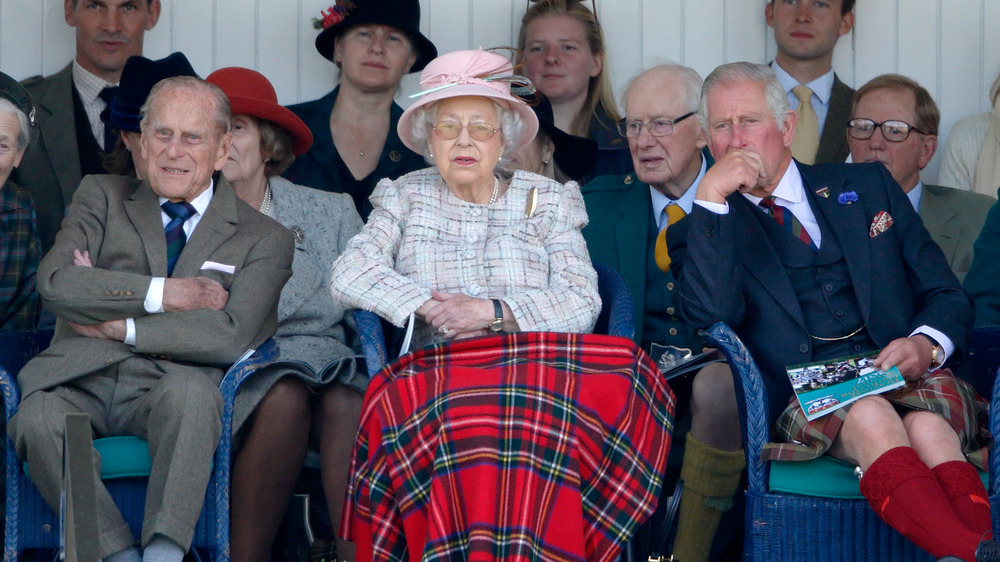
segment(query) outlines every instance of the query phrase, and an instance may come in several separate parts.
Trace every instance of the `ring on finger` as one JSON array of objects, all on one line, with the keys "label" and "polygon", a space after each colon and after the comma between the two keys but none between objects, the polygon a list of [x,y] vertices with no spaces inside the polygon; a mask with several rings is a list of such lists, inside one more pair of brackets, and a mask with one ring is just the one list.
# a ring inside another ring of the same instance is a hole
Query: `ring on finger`
[{"label": "ring on finger", "polygon": [[449,331],[448,327],[446,325],[442,325],[439,329],[440,333],[445,334],[447,334]]}]

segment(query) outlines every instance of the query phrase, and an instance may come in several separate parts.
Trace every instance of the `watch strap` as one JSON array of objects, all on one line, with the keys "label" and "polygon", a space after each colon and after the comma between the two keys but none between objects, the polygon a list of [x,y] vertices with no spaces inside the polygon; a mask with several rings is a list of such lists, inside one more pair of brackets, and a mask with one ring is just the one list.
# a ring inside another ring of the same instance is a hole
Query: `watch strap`
[{"label": "watch strap", "polygon": [[491,331],[499,331],[502,329],[503,315],[503,310],[501,302],[499,299],[490,299],[493,304],[494,308],[494,314],[495,316],[493,321],[489,327]]}]

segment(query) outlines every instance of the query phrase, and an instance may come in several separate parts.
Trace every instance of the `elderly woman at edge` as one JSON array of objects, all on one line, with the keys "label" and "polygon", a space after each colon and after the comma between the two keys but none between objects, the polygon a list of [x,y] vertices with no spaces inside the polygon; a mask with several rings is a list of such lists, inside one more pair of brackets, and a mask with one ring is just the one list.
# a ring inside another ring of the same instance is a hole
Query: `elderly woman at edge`
[{"label": "elderly woman at edge", "polygon": [[[245,438],[235,457],[233,468],[232,523],[232,560],[265,562],[305,458],[311,424],[319,447],[322,480],[332,522],[336,528],[341,517],[349,469],[350,453],[358,425],[363,395],[368,382],[367,374],[358,372],[345,330],[345,309],[329,297],[330,266],[363,224],[350,197],[295,185],[279,176],[295,157],[307,152],[313,137],[305,123],[292,112],[278,104],[274,88],[264,75],[250,69],[230,67],[215,71],[206,78],[225,92],[233,109],[233,141],[223,173],[241,199],[291,230],[295,238],[294,272],[280,294],[276,338],[280,351],[279,359],[246,382],[235,397],[233,428]],[[338,540],[338,559],[354,559],[353,544]]]},{"label": "elderly woman at edge", "polygon": [[38,315],[38,300],[35,284],[35,278],[41,255],[41,248],[37,232],[33,202],[26,191],[8,180],[12,170],[18,166],[31,139],[34,123],[34,110],[28,93],[17,81],[0,72],[0,331],[31,331],[35,329]]},{"label": "elderly woman at edge", "polygon": [[401,327],[413,313],[422,320],[413,335],[418,344],[497,332],[534,331],[591,332],[601,306],[596,279],[581,232],[588,219],[579,189],[573,181],[564,185],[535,174],[519,171],[510,176],[499,172],[496,165],[534,137],[539,124],[532,110],[510,93],[510,83],[496,78],[511,78],[512,69],[505,57],[486,51],[457,51],[434,59],[421,74],[422,96],[403,113],[397,130],[405,145],[426,155],[434,167],[410,173],[396,180],[381,180],[371,198],[374,210],[362,232],[354,238],[334,266],[332,288],[333,297],[349,306],[373,311]]}]

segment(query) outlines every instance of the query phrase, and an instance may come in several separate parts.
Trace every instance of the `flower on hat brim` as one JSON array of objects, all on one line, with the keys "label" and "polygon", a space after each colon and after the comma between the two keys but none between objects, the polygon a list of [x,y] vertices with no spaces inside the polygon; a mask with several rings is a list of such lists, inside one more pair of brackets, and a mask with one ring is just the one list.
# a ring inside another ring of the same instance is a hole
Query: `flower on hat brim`
[{"label": "flower on hat brim", "polygon": [[326,10],[321,10],[321,14],[322,18],[313,18],[313,28],[319,30],[324,30],[340,23],[344,20],[355,7],[351,0],[338,0]]}]

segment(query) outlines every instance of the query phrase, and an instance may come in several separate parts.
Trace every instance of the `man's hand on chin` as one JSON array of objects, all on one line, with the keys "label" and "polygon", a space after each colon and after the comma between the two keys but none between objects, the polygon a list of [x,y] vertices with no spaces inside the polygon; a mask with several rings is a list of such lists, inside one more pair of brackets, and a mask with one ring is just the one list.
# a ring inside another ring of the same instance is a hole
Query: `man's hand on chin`
[{"label": "man's hand on chin", "polygon": [[83,325],[69,322],[69,326],[80,335],[86,337],[123,342],[126,337],[126,321],[121,319],[90,325]]},{"label": "man's hand on chin", "polygon": [[732,193],[738,191],[747,191],[757,186],[764,178],[764,169],[763,162],[758,154],[745,150],[735,149],[729,151],[708,170],[699,185],[696,199],[721,204],[725,203],[725,198]]}]

